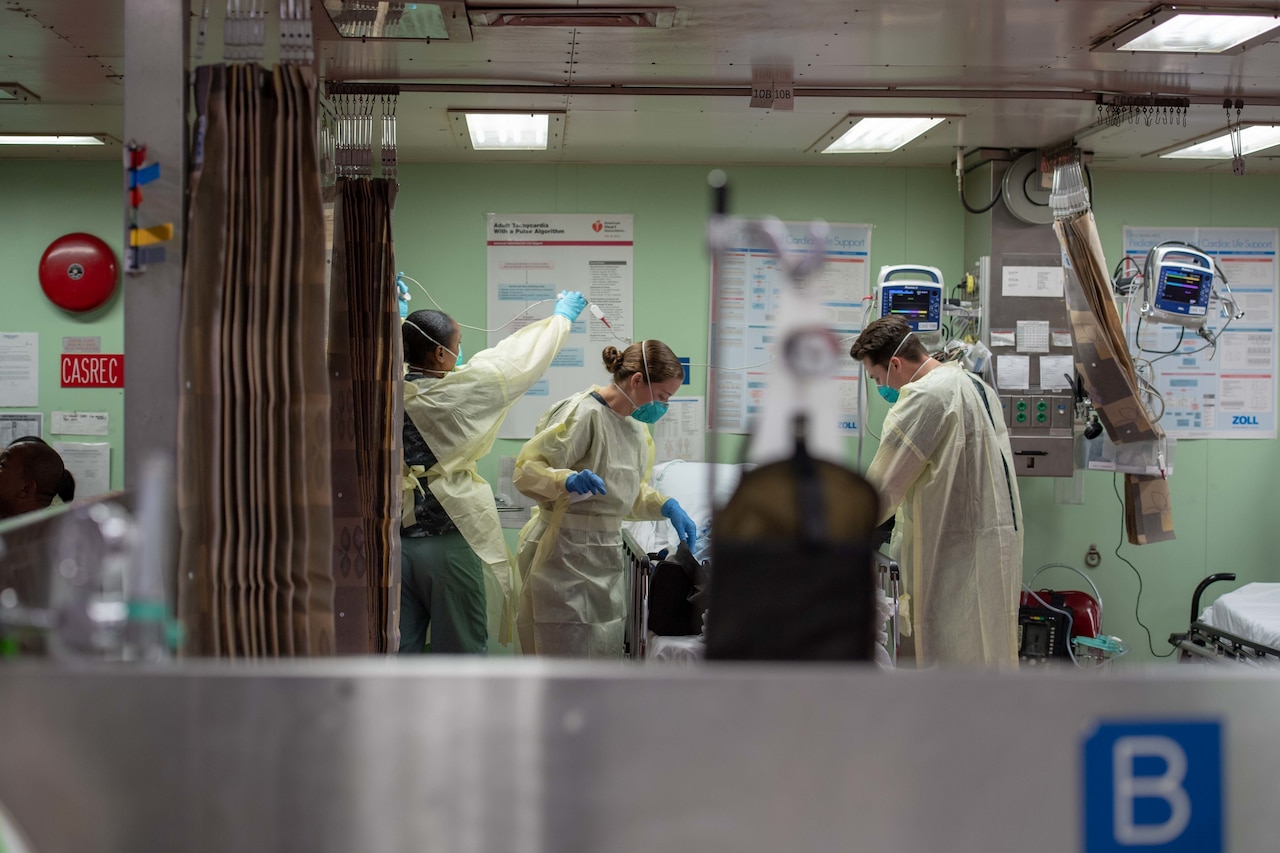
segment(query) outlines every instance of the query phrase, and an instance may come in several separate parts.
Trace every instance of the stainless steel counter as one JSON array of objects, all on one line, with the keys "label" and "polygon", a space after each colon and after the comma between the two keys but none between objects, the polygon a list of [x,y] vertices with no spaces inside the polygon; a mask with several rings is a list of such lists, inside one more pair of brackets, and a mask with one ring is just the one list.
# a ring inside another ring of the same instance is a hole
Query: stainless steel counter
[{"label": "stainless steel counter", "polygon": [[186,664],[151,671],[120,666],[82,669],[26,664],[0,666],[0,800],[40,851],[562,851],[599,850],[620,853],[809,850],[910,851],[1082,850],[1083,743],[1100,721],[1207,720],[1221,723],[1225,829],[1232,851],[1275,849],[1280,742],[1275,734],[1280,678],[1237,670],[1182,665],[1120,675],[1023,673],[1018,676],[888,673],[858,668],[721,666],[695,669],[630,668],[517,661],[362,661],[248,665]]}]

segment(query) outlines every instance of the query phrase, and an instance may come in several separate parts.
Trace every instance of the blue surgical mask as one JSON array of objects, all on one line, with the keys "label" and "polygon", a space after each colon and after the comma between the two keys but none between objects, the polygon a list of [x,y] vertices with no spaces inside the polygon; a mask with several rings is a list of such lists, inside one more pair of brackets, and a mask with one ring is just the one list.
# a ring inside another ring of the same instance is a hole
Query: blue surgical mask
[{"label": "blue surgical mask", "polygon": [[639,407],[631,413],[631,417],[645,424],[654,424],[659,420],[668,412],[669,404],[656,401],[651,401]]},{"label": "blue surgical mask", "polygon": [[[652,400],[642,405],[637,405],[618,383],[613,383],[627,400],[635,407],[629,416],[644,424],[654,424],[666,414],[670,404]],[[644,362],[644,372],[646,380],[649,381],[651,394],[652,388],[647,362],[647,354],[644,350],[648,340],[641,342],[641,351]]]},{"label": "blue surgical mask", "polygon": [[[885,384],[878,384],[877,387],[878,394],[891,405],[895,404],[899,399],[900,395],[900,391]],[[894,357],[896,357],[902,346],[905,342],[914,332],[909,332],[898,344],[890,358],[890,363]],[[887,370],[886,372],[886,384],[888,379]]]}]

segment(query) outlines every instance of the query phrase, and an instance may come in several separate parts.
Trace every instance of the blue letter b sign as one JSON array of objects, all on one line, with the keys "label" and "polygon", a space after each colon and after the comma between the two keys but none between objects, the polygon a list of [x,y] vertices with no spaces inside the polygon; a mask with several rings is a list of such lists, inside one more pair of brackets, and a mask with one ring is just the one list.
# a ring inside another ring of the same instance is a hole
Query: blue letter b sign
[{"label": "blue letter b sign", "polygon": [[1223,853],[1223,813],[1221,727],[1217,722],[1153,723],[1102,723],[1084,745],[1083,797],[1085,853],[1112,853],[1116,851],[1147,851],[1151,853]]}]

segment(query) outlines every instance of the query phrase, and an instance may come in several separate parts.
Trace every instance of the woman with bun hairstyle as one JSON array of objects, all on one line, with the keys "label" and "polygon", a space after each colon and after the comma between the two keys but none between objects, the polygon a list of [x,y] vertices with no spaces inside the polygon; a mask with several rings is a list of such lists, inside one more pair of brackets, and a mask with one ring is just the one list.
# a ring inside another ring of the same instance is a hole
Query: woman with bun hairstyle
[{"label": "woman with bun hairstyle", "polygon": [[601,354],[612,381],[557,402],[541,417],[534,436],[525,444],[515,464],[514,485],[524,494],[540,502],[520,534],[516,561],[524,583],[516,624],[524,654],[620,659],[623,654],[628,595],[621,531],[622,520],[670,519],[683,541],[692,549],[696,541],[696,526],[675,499],[667,498],[649,485],[654,459],[654,445],[647,427],[666,413],[667,403],[683,383],[684,368],[668,345],[651,339],[630,345],[623,352],[610,345]]}]

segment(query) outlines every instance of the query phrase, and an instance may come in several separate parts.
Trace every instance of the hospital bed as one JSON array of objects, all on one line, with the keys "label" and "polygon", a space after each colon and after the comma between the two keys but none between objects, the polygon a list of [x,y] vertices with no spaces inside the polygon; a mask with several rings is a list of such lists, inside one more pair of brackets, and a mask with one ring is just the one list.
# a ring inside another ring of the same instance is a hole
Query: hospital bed
[{"label": "hospital bed", "polygon": [[1178,649],[1180,662],[1232,662],[1258,666],[1275,666],[1280,663],[1280,583],[1251,583],[1221,596],[1210,606],[1201,611],[1200,599],[1206,588],[1215,582],[1236,580],[1235,573],[1220,573],[1209,576],[1198,585],[1192,597],[1191,621],[1187,632],[1172,634],[1168,641]]},{"label": "hospital bed", "polygon": [[[648,583],[657,562],[652,556],[663,551],[674,552],[679,540],[669,522],[664,519],[652,522],[625,522],[623,528],[623,544],[627,557],[630,597],[627,626],[627,652],[630,659],[658,662],[692,662],[704,659],[706,650],[705,637],[701,635],[667,636],[648,631]],[[711,518],[715,506],[723,506],[732,494],[748,465],[676,460],[655,465],[651,484],[662,493],[677,500],[697,525],[699,540],[693,555],[700,561],[711,560]],[[896,602],[900,580],[898,565],[878,552],[872,552],[881,588],[888,602]],[[896,607],[892,607],[886,630],[888,641],[876,653],[876,662],[886,666],[894,665],[898,643],[898,623]],[[709,498],[714,483],[714,506]]]}]

